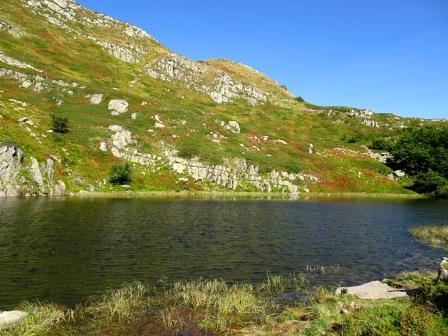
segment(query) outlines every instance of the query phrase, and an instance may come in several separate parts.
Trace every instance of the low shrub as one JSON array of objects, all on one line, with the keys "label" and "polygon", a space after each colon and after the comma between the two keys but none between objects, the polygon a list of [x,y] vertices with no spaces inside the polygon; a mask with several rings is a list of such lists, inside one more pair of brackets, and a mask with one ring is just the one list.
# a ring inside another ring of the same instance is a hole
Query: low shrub
[{"label": "low shrub", "polygon": [[111,166],[109,173],[109,182],[114,185],[123,185],[128,184],[131,182],[132,176],[132,168],[129,163],[124,163],[126,164],[115,164]]},{"label": "low shrub", "polygon": [[63,118],[52,115],[52,129],[55,133],[64,134],[68,133],[69,131],[69,126],[68,128],[69,123],[67,118]]}]

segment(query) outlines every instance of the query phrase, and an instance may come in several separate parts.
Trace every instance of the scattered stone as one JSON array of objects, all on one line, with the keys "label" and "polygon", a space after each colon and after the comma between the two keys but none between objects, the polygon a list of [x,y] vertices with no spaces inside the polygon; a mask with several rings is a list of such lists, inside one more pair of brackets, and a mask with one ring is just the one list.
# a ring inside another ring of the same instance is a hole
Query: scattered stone
[{"label": "scattered stone", "polygon": [[407,175],[406,174],[406,173],[401,170],[397,170],[394,172],[397,177],[401,178]]},{"label": "scattered stone", "polygon": [[[101,103],[103,98],[103,94],[94,94],[90,96],[90,103],[96,105],[97,105]],[[109,105],[110,107],[110,104]]]},{"label": "scattered stone", "polygon": [[313,154],[314,150],[314,145],[312,144],[309,145],[309,151],[308,149],[309,154]]},{"label": "scattered stone", "polygon": [[153,127],[160,129],[164,129],[165,127],[165,126],[161,120],[159,116],[160,115],[156,115],[154,116],[155,122],[155,126]]},{"label": "scattered stone", "polygon": [[336,295],[341,295],[346,294],[353,295],[361,299],[372,300],[386,299],[390,299],[408,296],[406,292],[402,290],[391,287],[390,286],[379,281],[374,281],[359,286],[349,287],[341,287],[336,290]]},{"label": "scattered stone", "polygon": [[103,141],[101,142],[99,147],[100,151],[107,152],[107,146],[106,142]]},{"label": "scattered stone", "polygon": [[240,126],[238,122],[236,121],[230,121],[227,123],[223,121],[221,121],[220,124],[224,129],[229,130],[234,133],[240,133]]},{"label": "scattered stone", "polygon": [[74,177],[76,178],[72,178],[74,179],[72,180],[74,184],[80,186],[85,184],[85,179],[81,177]]},{"label": "scattered stone", "polygon": [[284,145],[287,145],[287,142],[281,139],[278,139],[273,142]]},{"label": "scattered stone", "polygon": [[132,113],[131,115],[131,119],[136,120],[137,118],[137,113]]},{"label": "scattered stone", "polygon": [[114,116],[125,113],[128,111],[129,104],[128,103],[126,100],[116,99],[112,100],[111,100],[108,105],[108,110],[112,112],[110,113]]}]

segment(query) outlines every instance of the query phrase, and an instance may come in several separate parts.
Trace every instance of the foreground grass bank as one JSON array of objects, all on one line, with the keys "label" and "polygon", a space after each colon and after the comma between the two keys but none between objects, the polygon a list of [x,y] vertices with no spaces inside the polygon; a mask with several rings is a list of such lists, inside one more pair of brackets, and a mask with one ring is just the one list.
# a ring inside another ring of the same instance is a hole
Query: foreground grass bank
[{"label": "foreground grass bank", "polygon": [[399,287],[417,288],[415,297],[390,300],[367,301],[348,296],[337,297],[329,290],[321,287],[309,290],[307,279],[300,274],[287,277],[269,276],[265,282],[257,285],[247,284],[229,284],[219,280],[207,281],[179,282],[172,284],[162,283],[156,288],[139,283],[128,284],[119,289],[91,299],[85,304],[72,309],[52,305],[34,304],[24,304],[19,308],[28,312],[28,317],[18,324],[0,331],[0,336],[26,336],[93,335],[111,336],[182,335],[448,335],[448,286],[436,282],[436,273],[405,273],[388,282]]}]

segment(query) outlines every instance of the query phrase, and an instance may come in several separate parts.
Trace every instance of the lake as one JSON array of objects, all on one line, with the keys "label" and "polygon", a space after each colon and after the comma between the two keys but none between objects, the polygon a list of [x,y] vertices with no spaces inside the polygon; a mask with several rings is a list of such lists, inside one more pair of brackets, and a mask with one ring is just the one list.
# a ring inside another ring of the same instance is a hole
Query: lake
[{"label": "lake", "polygon": [[268,272],[284,274],[306,270],[309,265],[337,266],[340,272],[310,273],[313,283],[350,285],[387,277],[406,270],[435,269],[444,251],[431,248],[411,238],[407,232],[412,226],[426,224],[443,224],[448,222],[448,202],[432,200],[388,200],[366,199],[298,201],[294,200],[265,200],[245,199],[231,200],[131,198],[35,198],[31,199],[0,199],[0,310],[15,307],[21,300],[36,300],[72,305],[81,302],[91,295],[136,280],[155,283],[164,278],[171,280],[203,278],[220,278],[230,281],[262,281]]}]

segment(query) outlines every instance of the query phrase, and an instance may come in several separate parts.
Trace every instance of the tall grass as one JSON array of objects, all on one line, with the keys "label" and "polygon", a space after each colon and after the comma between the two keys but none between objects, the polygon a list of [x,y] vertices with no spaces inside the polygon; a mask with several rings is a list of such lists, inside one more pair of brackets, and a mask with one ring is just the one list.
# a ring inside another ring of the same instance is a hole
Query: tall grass
[{"label": "tall grass", "polygon": [[265,282],[258,284],[230,284],[221,280],[200,280],[165,284],[156,288],[137,282],[128,284],[119,289],[107,291],[104,295],[94,297],[72,310],[52,305],[26,304],[20,308],[28,313],[27,317],[17,324],[0,330],[0,336],[75,336],[98,335],[106,336],[177,335],[314,335],[448,335],[446,303],[448,292],[448,286],[434,283],[435,274],[425,274],[407,273],[390,282],[397,286],[417,286],[423,290],[417,299],[403,298],[395,300],[363,301],[351,296],[337,296],[325,287],[315,288],[307,299],[288,301],[282,299],[285,293],[296,293],[309,292],[307,279],[301,273],[282,276],[269,274]]},{"label": "tall grass", "polygon": [[423,241],[434,246],[440,247],[448,249],[448,224],[443,226],[423,226],[412,228],[410,231],[411,235],[418,239]]},{"label": "tall grass", "polygon": [[27,315],[23,320],[9,328],[8,327],[1,329],[0,327],[0,336],[45,336],[50,335],[51,331],[73,320],[74,316],[74,310],[65,310],[60,307],[53,305],[47,305],[24,303],[19,309],[27,313]]}]

